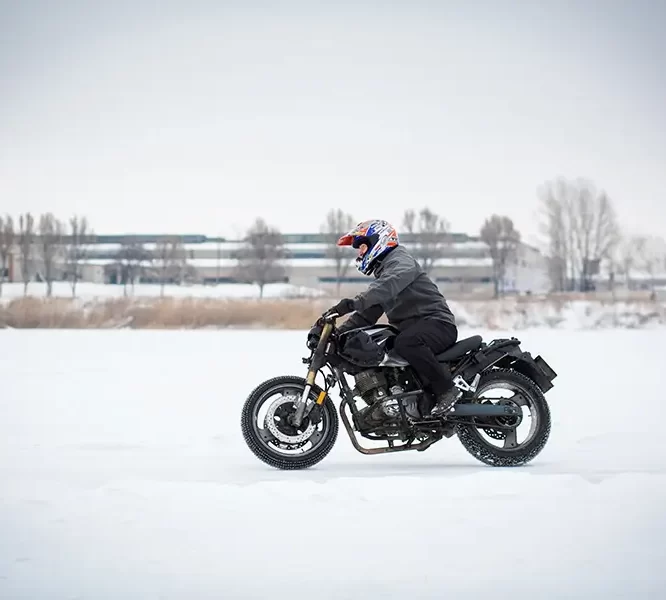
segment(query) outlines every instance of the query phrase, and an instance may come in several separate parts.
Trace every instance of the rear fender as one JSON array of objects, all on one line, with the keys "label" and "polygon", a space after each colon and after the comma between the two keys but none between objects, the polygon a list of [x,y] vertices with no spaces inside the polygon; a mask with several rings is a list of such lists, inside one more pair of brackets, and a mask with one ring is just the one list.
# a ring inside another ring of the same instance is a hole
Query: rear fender
[{"label": "rear fender", "polygon": [[515,338],[508,339],[495,340],[475,353],[462,365],[459,374],[468,382],[473,380],[476,375],[493,367],[513,369],[534,381],[544,393],[555,387],[552,382],[558,375],[540,355],[535,358],[528,352],[521,350],[519,340]]},{"label": "rear fender", "polygon": [[543,358],[539,355],[534,359],[530,352],[521,352],[516,356],[512,356],[508,355],[496,363],[498,367],[511,369],[524,375],[536,383],[541,389],[544,394],[554,387],[553,381],[558,375]]}]

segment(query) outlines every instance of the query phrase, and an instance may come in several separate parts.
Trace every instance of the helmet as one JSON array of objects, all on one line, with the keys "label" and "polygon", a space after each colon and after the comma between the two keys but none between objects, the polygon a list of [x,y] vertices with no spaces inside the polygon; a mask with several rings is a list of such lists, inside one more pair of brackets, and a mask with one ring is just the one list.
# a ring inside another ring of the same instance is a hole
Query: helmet
[{"label": "helmet", "polygon": [[399,244],[397,231],[391,224],[384,220],[373,219],[358,223],[351,231],[339,238],[337,242],[338,246],[351,246],[357,249],[363,244],[368,245],[368,250],[363,256],[356,259],[356,268],[365,275],[370,275],[375,267],[377,259],[386,254]]}]

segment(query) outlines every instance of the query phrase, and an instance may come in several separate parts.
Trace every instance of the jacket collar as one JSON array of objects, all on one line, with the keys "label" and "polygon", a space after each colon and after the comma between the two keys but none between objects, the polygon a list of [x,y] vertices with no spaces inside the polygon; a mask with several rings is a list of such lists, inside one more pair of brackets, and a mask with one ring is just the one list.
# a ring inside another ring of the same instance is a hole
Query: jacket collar
[{"label": "jacket collar", "polygon": [[402,247],[396,246],[389,250],[386,254],[377,259],[375,268],[373,270],[373,274],[376,278],[380,276],[382,271],[385,268],[384,261],[392,252],[394,252]]}]

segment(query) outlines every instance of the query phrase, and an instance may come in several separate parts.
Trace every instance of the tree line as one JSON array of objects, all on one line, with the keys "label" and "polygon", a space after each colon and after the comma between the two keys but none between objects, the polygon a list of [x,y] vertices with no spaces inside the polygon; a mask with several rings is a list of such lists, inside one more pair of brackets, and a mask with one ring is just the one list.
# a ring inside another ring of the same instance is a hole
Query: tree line
[{"label": "tree line", "polygon": [[[37,218],[28,211],[15,219],[10,215],[0,216],[0,295],[2,291],[2,285],[7,275],[10,253],[13,249],[17,250],[18,263],[26,295],[31,281],[38,280],[46,283],[46,296],[52,296],[53,281],[69,281],[72,291],[72,296],[76,296],[77,283],[83,279],[83,268],[90,255],[89,250],[97,239],[86,217],[75,215],[65,222],[51,213],[40,214]],[[123,242],[114,258],[118,279],[127,295],[127,285],[133,286],[140,275],[149,277],[159,282],[163,293],[165,284],[172,282],[181,283],[193,277],[193,270],[188,266],[186,252],[179,236],[168,236],[152,250],[147,250],[144,245],[129,239]]]},{"label": "tree line", "polygon": [[[636,272],[647,274],[653,288],[656,276],[666,271],[666,243],[658,236],[638,236],[622,230],[612,201],[606,192],[584,179],[570,180],[559,178],[547,182],[537,190],[541,247],[552,292],[592,291],[596,277],[603,271],[607,276],[612,289],[618,275],[623,278],[628,288],[632,287],[632,274]],[[15,220],[10,216],[0,217],[0,294],[10,248],[17,247],[25,289],[34,275],[35,251],[41,266],[40,277],[47,283],[47,295],[51,294],[56,264],[65,265],[59,277],[70,281],[74,296],[88,245],[95,239],[86,217],[74,216],[64,223],[50,213],[34,218],[29,212]],[[260,217],[248,228],[240,248],[231,255],[237,260],[233,276],[236,281],[257,284],[262,297],[265,284],[288,279],[283,260],[290,255],[280,230]],[[152,252],[136,242],[123,243],[117,255],[120,283],[133,285],[139,275],[148,273],[164,287],[165,282],[181,282],[194,278],[194,271],[187,264],[187,257],[179,235],[162,242]],[[428,207],[405,210],[398,227],[401,234],[411,235],[415,241],[408,246],[425,271],[430,274],[453,242],[449,221]],[[492,214],[485,219],[478,233],[490,259],[495,298],[502,295],[508,268],[520,260],[521,236],[510,216],[503,214]],[[348,248],[336,247],[336,240],[360,220],[337,207],[328,211],[320,229],[326,248],[326,256],[333,264],[338,291],[353,260]]]},{"label": "tree line", "polygon": [[10,215],[0,216],[0,294],[7,271],[10,253],[15,246],[18,250],[18,263],[21,270],[25,294],[31,280],[35,275],[36,265],[40,264],[39,275],[47,284],[47,294],[51,295],[52,283],[56,277],[56,265],[64,265],[65,276],[72,282],[73,293],[75,294],[76,283],[81,277],[81,264],[79,256],[90,234],[87,219],[76,214],[66,223],[58,219],[51,213],[41,214],[37,218],[29,212],[19,215],[16,220]]},{"label": "tree line", "polygon": [[604,190],[598,190],[592,182],[581,178],[573,180],[558,178],[543,185],[538,192],[540,204],[541,231],[544,241],[551,287],[555,291],[589,291],[594,288],[594,277],[601,272],[606,273],[612,291],[619,275],[628,288],[632,289],[632,275],[638,272],[646,274],[653,292],[656,276],[666,273],[666,244],[662,237],[654,235],[637,235],[621,227],[612,201]]},{"label": "tree line", "polygon": [[[539,223],[539,250],[545,260],[545,269],[552,292],[593,291],[597,275],[607,274],[609,287],[613,292],[618,276],[622,277],[628,289],[632,288],[632,274],[640,272],[646,275],[653,292],[656,276],[666,273],[666,244],[662,237],[638,235],[622,230],[613,202],[605,191],[599,190],[589,180],[557,178],[544,184],[537,192]],[[420,210],[406,209],[399,225],[401,234],[415,234],[419,243],[409,244],[411,251],[426,273],[430,274],[439,259],[445,256],[452,241],[450,222],[426,206]],[[522,237],[510,216],[494,213],[484,220],[478,234],[490,259],[494,296],[503,296],[508,267],[521,261],[520,253]],[[279,229],[269,226],[260,217],[250,229],[246,238],[247,245],[238,253],[243,262],[242,277],[263,287],[267,274],[279,278],[284,272],[280,262],[286,255]],[[328,246],[327,255],[334,263],[338,290],[351,262],[349,250],[335,246],[338,237],[352,228],[358,221],[354,216],[339,209],[331,209],[321,228]]]},{"label": "tree line", "polygon": [[[237,252],[238,266],[237,279],[259,285],[261,297],[266,283],[286,278],[286,270],[281,261],[289,255],[285,247],[284,239],[279,229],[269,225],[261,218],[257,218],[246,234],[243,246]],[[410,208],[405,211],[401,222],[398,226],[400,233],[409,235],[419,241],[410,244],[410,250],[425,272],[430,274],[436,265],[437,260],[444,257],[453,242],[449,222],[428,207],[417,210]],[[511,260],[516,255],[520,242],[520,236],[509,216],[492,215],[484,223],[479,235],[489,249],[496,297],[502,293],[502,283]],[[339,237],[350,230],[359,222],[349,213],[338,208],[329,210],[320,229],[326,248],[326,257],[330,259],[334,269],[338,294],[341,282],[346,276],[354,259],[348,248],[338,247],[336,243]]]}]

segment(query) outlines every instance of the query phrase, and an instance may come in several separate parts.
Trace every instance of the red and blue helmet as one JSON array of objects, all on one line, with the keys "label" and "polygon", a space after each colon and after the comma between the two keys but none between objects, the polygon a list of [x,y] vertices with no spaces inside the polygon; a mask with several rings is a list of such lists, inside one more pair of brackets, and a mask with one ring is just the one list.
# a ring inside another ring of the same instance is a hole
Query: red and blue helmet
[{"label": "red and blue helmet", "polygon": [[367,245],[369,249],[363,256],[356,259],[356,268],[365,275],[370,275],[375,268],[377,259],[385,255],[393,248],[399,245],[399,239],[396,229],[388,222],[384,220],[374,219],[358,223],[351,231],[339,238],[337,242],[337,246],[351,246],[357,250],[363,244]]}]

